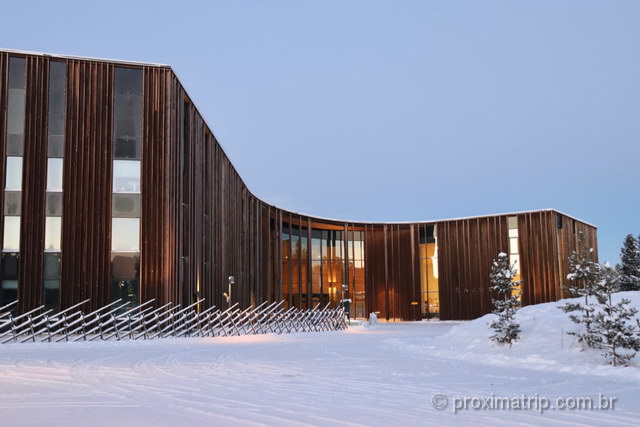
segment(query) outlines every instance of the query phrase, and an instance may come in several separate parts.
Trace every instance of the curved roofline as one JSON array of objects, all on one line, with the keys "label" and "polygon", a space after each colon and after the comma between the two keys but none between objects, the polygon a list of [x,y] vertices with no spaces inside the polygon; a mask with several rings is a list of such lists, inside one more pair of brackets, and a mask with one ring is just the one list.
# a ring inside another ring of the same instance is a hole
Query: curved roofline
[{"label": "curved roofline", "polygon": [[[381,225],[388,225],[395,224],[399,225],[420,224],[465,220],[471,219],[497,217],[500,216],[510,216],[533,213],[546,212],[554,212],[597,229],[597,226],[553,208],[530,210],[481,215],[438,219],[413,221],[395,221],[391,222],[387,221],[358,221],[321,217],[304,213],[286,210],[270,204],[269,205],[295,215],[303,216],[321,221],[327,221],[354,224]],[[262,201],[259,197],[258,199]]]},{"label": "curved roofline", "polygon": [[433,223],[481,218],[496,217],[541,212],[555,212],[589,226],[597,228],[597,226],[553,208],[480,215],[441,219],[414,221],[398,221],[394,222],[382,221],[360,221],[348,220],[324,217],[284,209],[264,200],[252,192],[245,181],[232,163],[230,158],[225,151],[221,143],[214,135],[213,128],[207,120],[201,113],[194,99],[189,93],[173,67],[167,64],[113,59],[60,54],[54,54],[41,52],[4,48],[0,48],[0,52],[28,55],[34,55],[65,59],[78,59],[76,60],[107,62],[126,65],[145,66],[168,68],[174,74],[182,89],[194,106],[206,126],[214,137],[214,139],[230,162],[249,193],[259,201],[274,208],[288,213],[321,221],[326,221],[342,223],[379,225],[402,224]]}]

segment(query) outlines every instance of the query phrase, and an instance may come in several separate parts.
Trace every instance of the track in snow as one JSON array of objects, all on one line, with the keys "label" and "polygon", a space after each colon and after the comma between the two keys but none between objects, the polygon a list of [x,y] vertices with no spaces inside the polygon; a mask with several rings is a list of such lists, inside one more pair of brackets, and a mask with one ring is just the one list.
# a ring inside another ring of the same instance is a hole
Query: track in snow
[{"label": "track in snow", "polygon": [[[449,360],[428,351],[432,338],[449,330],[455,322],[380,324],[374,329],[352,329],[348,331],[304,334],[178,339],[127,342],[8,344],[0,347],[0,412],[3,425],[87,425],[90,418],[92,425],[238,425],[264,424],[277,425],[425,425],[471,423],[483,425],[556,423],[560,424],[587,423],[616,425],[633,424],[640,416],[640,386],[637,382],[571,373],[543,373],[520,366],[503,367],[459,360]],[[549,411],[542,415],[534,411],[468,411],[454,415],[450,410],[438,411],[431,406],[431,395],[438,392],[460,396],[539,394],[546,397],[596,395],[600,393],[619,398],[616,411]]]}]

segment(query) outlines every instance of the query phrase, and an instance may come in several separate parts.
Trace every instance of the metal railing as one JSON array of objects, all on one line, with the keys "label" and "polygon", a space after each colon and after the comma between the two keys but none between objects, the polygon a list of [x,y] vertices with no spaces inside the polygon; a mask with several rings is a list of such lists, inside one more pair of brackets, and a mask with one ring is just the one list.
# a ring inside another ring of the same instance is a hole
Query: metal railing
[{"label": "metal railing", "polygon": [[0,308],[0,343],[79,341],[112,340],[143,340],[174,337],[208,337],[274,333],[279,334],[298,332],[333,331],[347,329],[344,308],[315,307],[311,309],[283,308],[284,301],[240,309],[237,303],[223,311],[215,307],[200,310],[204,298],[186,307],[169,303],[154,309],[153,299],[132,308],[128,302],[119,300],[86,314],[79,309],[87,300],[56,313],[42,306],[14,317],[11,310],[16,301]]}]

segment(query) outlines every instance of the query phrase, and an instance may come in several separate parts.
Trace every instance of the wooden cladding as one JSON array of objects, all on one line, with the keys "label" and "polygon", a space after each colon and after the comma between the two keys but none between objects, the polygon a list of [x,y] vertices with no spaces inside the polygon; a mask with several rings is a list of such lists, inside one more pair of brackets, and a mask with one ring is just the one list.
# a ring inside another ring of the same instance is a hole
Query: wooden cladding
[{"label": "wooden cladding", "polygon": [[[85,299],[91,299],[90,308],[94,310],[109,302],[110,277],[112,160],[112,133],[114,65],[109,63],[89,61],[69,60],[68,65],[66,138],[65,142],[63,200],[61,307],[65,308]],[[42,286],[40,282],[30,286]]]},{"label": "wooden cladding", "polygon": [[[262,201],[251,194],[176,77],[170,67],[0,52],[0,153],[6,158],[8,64],[11,56],[26,58],[27,70],[20,261],[18,297],[21,311],[43,304],[43,257],[46,196],[48,71],[50,60],[67,62],[67,75],[62,226],[61,309],[90,298],[86,312],[111,302],[111,231],[113,174],[114,76],[116,67],[138,68],[143,72],[141,168],[140,261],[140,300],[156,299],[156,306],[172,301],[185,306],[201,298],[206,299],[200,308],[228,306],[222,293],[228,291],[227,277],[235,276],[231,299],[243,307],[283,299],[283,280],[294,272],[290,264],[283,272],[283,226],[294,224],[306,238],[307,267],[296,271],[295,281],[300,287],[287,292],[291,304],[300,304],[314,298],[310,238],[315,229],[364,233],[364,258],[362,315],[377,311],[383,319],[421,320],[424,297],[421,287],[420,232],[428,226],[437,229],[437,261],[436,285],[441,319],[473,319],[492,310],[488,279],[492,261],[501,252],[510,252],[507,215],[413,224],[363,224],[324,220],[284,211]],[[563,298],[562,288],[568,269],[566,259],[583,235],[586,244],[597,247],[596,228],[551,210],[516,214],[524,305]],[[343,281],[351,285],[353,277],[346,256]],[[3,191],[7,165],[1,161],[0,176]],[[4,206],[5,191],[0,192],[0,202]]]},{"label": "wooden cladding", "polygon": [[440,282],[441,319],[445,320],[454,319],[473,319],[491,311],[491,295],[489,291],[489,275],[492,262],[500,252],[508,253],[507,222],[505,215],[497,217],[476,218],[438,223],[438,238]]}]

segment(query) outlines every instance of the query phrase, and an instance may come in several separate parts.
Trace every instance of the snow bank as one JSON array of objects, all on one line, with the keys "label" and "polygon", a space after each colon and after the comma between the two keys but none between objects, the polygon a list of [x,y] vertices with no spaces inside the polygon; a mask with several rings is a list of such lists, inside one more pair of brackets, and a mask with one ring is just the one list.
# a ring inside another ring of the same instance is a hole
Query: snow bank
[{"label": "snow bank", "polygon": [[[566,332],[577,330],[578,326],[570,321],[567,314],[558,308],[568,301],[583,301],[579,298],[524,307],[518,311],[516,318],[522,329],[521,338],[511,347],[498,345],[489,339],[493,332],[488,325],[497,316],[489,314],[475,320],[462,323],[453,327],[447,332],[427,342],[412,344],[403,343],[405,347],[409,347],[416,351],[425,352],[444,358],[469,361],[497,366],[519,366],[542,371],[563,372],[578,374],[610,376],[640,380],[640,354],[630,362],[632,367],[615,367],[603,365],[604,361],[601,351],[585,348]],[[613,295],[614,303],[623,297],[631,300],[631,305],[640,310],[640,292],[620,292]]]}]

